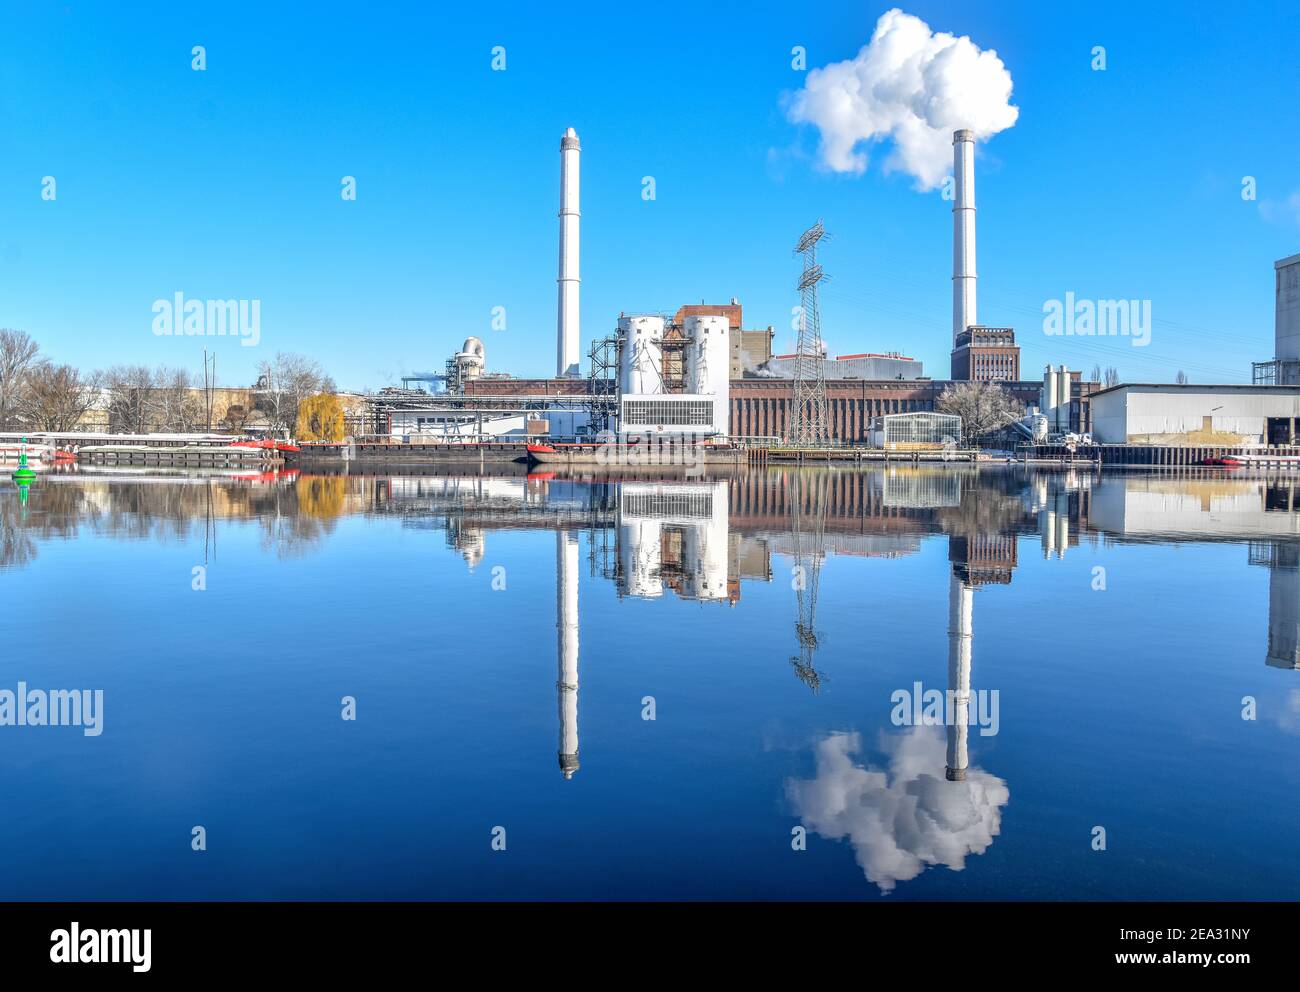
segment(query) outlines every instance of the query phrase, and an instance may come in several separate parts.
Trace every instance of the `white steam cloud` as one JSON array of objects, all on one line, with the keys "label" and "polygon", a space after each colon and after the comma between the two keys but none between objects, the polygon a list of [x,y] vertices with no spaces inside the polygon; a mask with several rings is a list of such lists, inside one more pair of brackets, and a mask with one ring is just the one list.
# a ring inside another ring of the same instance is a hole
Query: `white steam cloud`
[{"label": "white steam cloud", "polygon": [[852,59],[809,71],[805,86],[794,94],[787,108],[791,122],[815,124],[821,135],[820,155],[824,164],[834,171],[862,174],[869,162],[861,143],[892,138],[895,146],[884,164],[887,170],[900,169],[915,177],[921,190],[939,186],[951,168],[953,131],[964,128],[972,130],[978,142],[1015,125],[1020,109],[1010,104],[1012,78],[994,50],[982,50],[967,37],[933,32],[925,22],[896,8],[880,16],[870,42]]},{"label": "white steam cloud", "polygon": [[861,750],[859,734],[832,734],[816,746],[816,777],[810,780],[788,780],[785,791],[804,825],[825,839],[848,839],[867,878],[886,894],[899,882],[915,878],[929,865],[943,864],[954,870],[962,870],[967,854],[983,854],[1000,831],[1001,808],[1010,800],[1005,780],[971,766],[964,781],[948,782],[945,777],[945,740],[935,727],[919,726],[904,734],[885,738],[891,753],[889,773],[856,765],[851,755]]}]

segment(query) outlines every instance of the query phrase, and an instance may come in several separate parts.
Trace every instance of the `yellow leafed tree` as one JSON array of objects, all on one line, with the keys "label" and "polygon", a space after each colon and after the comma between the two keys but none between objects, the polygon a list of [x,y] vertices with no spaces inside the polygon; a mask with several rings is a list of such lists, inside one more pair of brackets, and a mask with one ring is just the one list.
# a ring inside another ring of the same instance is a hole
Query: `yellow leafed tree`
[{"label": "yellow leafed tree", "polygon": [[322,441],[335,442],[342,441],[345,436],[344,412],[338,397],[332,393],[321,393],[304,398],[299,405],[295,433],[299,441]]}]

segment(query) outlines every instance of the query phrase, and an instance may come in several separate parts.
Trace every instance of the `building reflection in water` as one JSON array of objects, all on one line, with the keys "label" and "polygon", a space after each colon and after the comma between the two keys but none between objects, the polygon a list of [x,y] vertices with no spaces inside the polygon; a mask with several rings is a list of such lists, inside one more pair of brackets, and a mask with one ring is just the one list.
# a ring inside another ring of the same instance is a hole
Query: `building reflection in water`
[{"label": "building reflection in water", "polygon": [[694,482],[659,482],[624,481],[619,488],[617,523],[618,555],[617,587],[622,595],[651,598],[661,596],[666,586],[685,599],[734,603],[739,594],[739,583],[730,580],[728,493],[725,480]]},{"label": "building reflection in water", "polygon": [[1269,571],[1269,620],[1265,663],[1270,666],[1285,669],[1300,669],[1300,544],[1289,542],[1255,542],[1250,546],[1249,559],[1251,564],[1265,566]]},{"label": "building reflection in water", "polygon": [[[627,597],[662,598],[666,589],[683,599],[737,605],[744,581],[786,581],[773,567],[774,555],[793,563],[823,555],[891,558],[917,554],[928,537],[948,538],[948,684],[963,718],[972,690],[972,637],[977,589],[1012,582],[1019,538],[1038,538],[1045,559],[1057,559],[1084,541],[1226,541],[1249,544],[1249,562],[1270,569],[1266,664],[1300,670],[1300,504],[1296,479],[1283,475],[1185,474],[1001,471],[951,465],[820,472],[816,488],[797,485],[795,472],[748,472],[715,479],[562,478],[549,474],[490,477],[456,474],[328,475],[191,478],[103,471],[42,478],[25,507],[16,499],[0,501],[0,567],[31,567],[43,540],[76,538],[81,529],[128,540],[185,540],[221,520],[247,521],[263,530],[264,546],[280,557],[310,553],[328,539],[339,519],[352,514],[400,516],[402,527],[438,530],[472,568],[486,559],[492,530],[550,529],[556,534],[558,762],[566,780],[579,768],[578,700],[580,535],[586,534],[589,572]],[[969,765],[967,724],[958,717],[926,773],[949,785],[978,781],[985,791],[963,797],[947,822],[978,823],[993,837],[1006,783]],[[933,728],[916,728],[901,736],[884,781],[920,781],[919,755],[931,753]],[[789,596],[799,642],[802,664],[813,673],[815,587],[812,600]],[[840,765],[857,748],[844,736],[824,740],[817,750],[828,774],[844,777]],[[921,863],[950,863],[961,844],[914,850]],[[809,821],[836,823],[824,810],[813,810]],[[865,824],[855,822],[848,831],[861,839]],[[776,649],[784,665],[791,651]],[[963,850],[983,850],[973,839]],[[881,869],[879,878],[903,877]]]},{"label": "building reflection in water", "polygon": [[1192,471],[1189,477],[1167,474],[1127,476],[1092,487],[1087,523],[1092,529],[1119,539],[1142,540],[1178,539],[1184,541],[1246,543],[1248,563],[1269,569],[1269,612],[1264,663],[1271,667],[1300,670],[1300,480],[1287,473],[1244,477],[1219,474],[1200,475]]},{"label": "building reflection in water", "polygon": [[[1016,564],[1016,534],[982,530],[981,522],[1033,515],[1038,509],[996,493],[950,485],[939,487],[920,485],[920,476],[913,482],[914,502],[906,499],[906,487],[892,486],[888,505],[915,510],[955,511],[943,514],[942,524],[949,532],[947,693],[943,735],[937,727],[922,725],[881,735],[881,745],[888,757],[887,770],[860,764],[853,757],[863,751],[861,733],[832,733],[814,745],[816,773],[811,780],[787,780],[786,794],[800,823],[828,840],[848,840],[867,879],[886,894],[936,864],[962,871],[968,856],[983,854],[1000,832],[1002,808],[1009,802],[1009,787],[1003,779],[969,763],[969,733],[975,588],[984,584],[1009,584]],[[987,497],[992,505],[979,505]]]}]

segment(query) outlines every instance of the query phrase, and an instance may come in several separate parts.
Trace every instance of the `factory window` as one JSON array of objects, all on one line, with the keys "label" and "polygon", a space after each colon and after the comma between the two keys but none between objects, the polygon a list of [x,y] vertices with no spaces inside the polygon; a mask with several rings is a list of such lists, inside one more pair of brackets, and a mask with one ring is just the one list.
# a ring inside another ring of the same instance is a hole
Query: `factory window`
[{"label": "factory window", "polygon": [[671,400],[625,400],[623,406],[623,427],[642,426],[648,427],[671,426],[710,426],[713,421],[713,402],[706,400],[675,401]]}]

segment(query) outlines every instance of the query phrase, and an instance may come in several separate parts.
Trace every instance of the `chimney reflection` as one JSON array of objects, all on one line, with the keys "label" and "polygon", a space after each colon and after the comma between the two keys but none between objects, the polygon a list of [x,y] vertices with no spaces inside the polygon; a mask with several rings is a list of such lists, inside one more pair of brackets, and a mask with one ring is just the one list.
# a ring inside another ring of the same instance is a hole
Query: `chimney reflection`
[{"label": "chimney reflection", "polygon": [[557,648],[558,670],[557,683],[559,727],[558,761],[564,779],[569,780],[579,768],[578,749],[578,666],[579,644],[578,583],[578,541],[574,532],[556,530],[557,594]]}]

